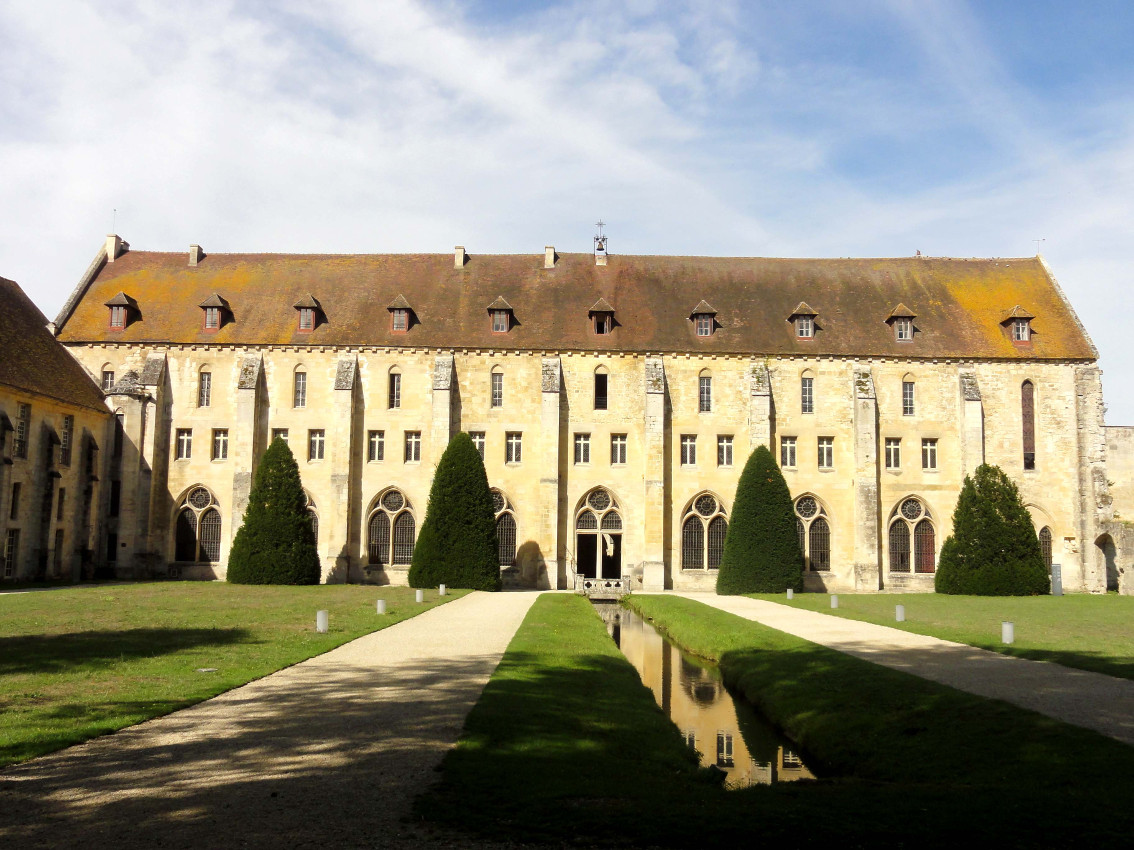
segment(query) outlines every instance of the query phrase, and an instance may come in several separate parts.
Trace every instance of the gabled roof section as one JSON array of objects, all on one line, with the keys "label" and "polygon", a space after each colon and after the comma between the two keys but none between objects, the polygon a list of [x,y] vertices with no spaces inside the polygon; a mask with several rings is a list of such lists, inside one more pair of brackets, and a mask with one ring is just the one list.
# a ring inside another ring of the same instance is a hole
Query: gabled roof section
[{"label": "gabled roof section", "polygon": [[229,304],[225,298],[214,292],[207,298],[197,305],[202,308],[217,307],[227,310],[230,309]]},{"label": "gabled roof section", "polygon": [[701,300],[693,309],[690,314],[690,316],[700,315],[716,315],[717,311],[705,300]]},{"label": "gabled roof section", "polygon": [[401,309],[411,310],[413,309],[405,297],[401,293],[387,306],[387,310],[394,311],[392,310]]},{"label": "gabled roof section", "polygon": [[598,301],[592,306],[588,312],[588,315],[596,313],[615,313],[614,309],[605,299],[600,297]]},{"label": "gabled roof section", "polygon": [[488,305],[487,309],[489,312],[501,310],[513,311],[512,307],[506,299],[502,296],[498,296],[492,303]]},{"label": "gabled roof section", "polygon": [[137,303],[135,299],[127,295],[123,292],[119,292],[113,297],[104,303],[105,306],[123,306],[135,309],[137,308]]},{"label": "gabled roof section", "polygon": [[809,316],[814,317],[820,315],[814,310],[804,301],[800,301],[799,303],[789,315],[788,318],[789,321],[800,316]]},{"label": "gabled roof section", "polygon": [[317,300],[312,295],[308,293],[293,304],[293,308],[298,309],[305,308],[309,309],[322,310],[321,306]]},{"label": "gabled roof section", "polygon": [[[103,394],[89,375],[64,347],[57,342],[46,326],[47,320],[15,282],[0,277],[0,385],[106,413]],[[96,301],[89,306],[105,317],[105,309]]]},{"label": "gabled roof section", "polygon": [[1034,314],[1017,304],[1008,312],[1003,321],[1005,323],[1018,318],[1021,318],[1030,320],[1035,318]]},{"label": "gabled roof section", "polygon": [[[1098,356],[1042,258],[1000,259],[900,258],[892,259],[795,259],[610,255],[606,267],[596,267],[593,253],[560,253],[554,276],[547,275],[542,254],[480,256],[462,269],[454,269],[452,253],[379,255],[211,254],[207,263],[189,268],[183,251],[160,253],[131,250],[102,266],[57,334],[64,343],[271,345],[312,344],[299,334],[292,304],[312,291],[333,292],[340,321],[320,329],[319,344],[329,346],[405,346],[407,337],[392,330],[384,305],[406,309],[413,300],[415,347],[540,351],[687,352],[690,292],[716,306],[719,328],[696,344],[698,351],[753,357],[806,353],[810,356],[911,358],[910,348],[882,320],[896,304],[918,305],[918,320],[924,328],[915,351],[918,358],[1094,361]],[[1024,351],[1002,331],[1005,308],[1019,303],[1043,318],[1045,331]],[[219,291],[241,307],[242,320],[208,332],[201,327],[197,303]],[[529,320],[504,335],[492,333],[484,308],[498,296],[523,306]],[[134,296],[147,319],[113,331],[107,327],[105,301],[122,290]],[[803,344],[783,319],[799,309],[814,313],[803,298],[823,303],[823,333]],[[614,310],[628,319],[615,335],[596,335],[578,316]]]},{"label": "gabled roof section", "polygon": [[916,318],[916,314],[902,303],[898,303],[890,312],[887,321],[897,318]]}]

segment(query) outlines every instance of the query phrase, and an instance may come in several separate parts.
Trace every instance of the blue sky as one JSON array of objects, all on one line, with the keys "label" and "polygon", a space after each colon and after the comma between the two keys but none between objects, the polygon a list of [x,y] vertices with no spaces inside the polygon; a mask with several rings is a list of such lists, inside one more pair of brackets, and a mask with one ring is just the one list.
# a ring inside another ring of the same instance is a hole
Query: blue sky
[{"label": "blue sky", "polygon": [[1134,356],[1125,341],[1129,267],[1134,254],[1134,4],[1042,2],[659,2],[628,0],[529,3],[446,0],[149,3],[0,1],[0,275],[19,281],[49,316],[54,315],[112,224],[137,249],[180,250],[197,241],[208,251],[348,252],[447,251],[461,243],[474,253],[588,250],[596,218],[607,220],[611,252],[791,256],[1026,256],[1042,251],[1100,349],[1111,424],[1134,424]]}]

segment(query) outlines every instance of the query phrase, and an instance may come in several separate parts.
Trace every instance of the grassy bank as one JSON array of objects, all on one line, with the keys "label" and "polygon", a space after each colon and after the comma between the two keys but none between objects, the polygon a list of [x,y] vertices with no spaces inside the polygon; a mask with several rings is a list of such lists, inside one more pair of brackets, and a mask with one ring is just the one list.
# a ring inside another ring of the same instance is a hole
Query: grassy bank
[{"label": "grassy bank", "polygon": [[[1058,597],[981,597],[934,594],[840,594],[838,609],[832,611],[827,594],[797,594],[791,602],[782,595],[756,594],[752,597],[814,611],[885,625],[1035,660],[1044,660],[1124,678],[1134,678],[1134,596],[1075,594]],[[1000,642],[1000,627],[1003,620],[1015,622],[1015,643],[1009,647]],[[899,603],[906,607],[906,623],[895,623],[895,607]]]},{"label": "grassy bank", "polygon": [[[90,586],[17,594],[0,594],[0,765],[21,761],[190,705],[404,619],[438,603],[435,591],[426,593],[427,605],[416,605],[411,589],[339,585],[304,587],[252,587],[214,583],[167,582],[148,584]],[[327,635],[315,633],[315,611],[328,609],[331,627]],[[389,613],[381,618],[374,612],[377,598],[387,598]]]},{"label": "grassy bank", "polygon": [[666,720],[628,662],[617,651],[591,607],[573,596],[543,596],[534,606],[468,720],[463,740],[444,762],[441,780],[417,805],[418,817],[495,839],[540,840],[591,845],[701,847],[709,843],[775,841],[791,846],[871,846],[881,843],[939,848],[980,838],[1013,846],[1051,846],[1075,840],[1112,844],[1125,839],[1134,823],[1125,802],[1134,786],[1134,749],[1082,730],[847,657],[683,599],[634,596],[633,606],[662,622],[699,654],[723,659],[726,672],[805,746],[810,764],[836,779],[725,791],[701,780],[675,727]]}]

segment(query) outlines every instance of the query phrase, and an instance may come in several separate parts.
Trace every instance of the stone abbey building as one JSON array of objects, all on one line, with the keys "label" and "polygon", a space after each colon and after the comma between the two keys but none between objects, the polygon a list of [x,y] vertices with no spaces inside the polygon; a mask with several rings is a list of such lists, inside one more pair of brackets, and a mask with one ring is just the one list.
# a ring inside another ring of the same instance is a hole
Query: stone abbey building
[{"label": "stone abbey building", "polygon": [[100,518],[91,532],[91,547],[118,576],[222,577],[259,457],[272,438],[285,438],[299,461],[327,581],[404,583],[435,465],[453,433],[467,431],[481,449],[497,506],[501,566],[508,582],[531,587],[573,587],[578,577],[626,577],[632,589],[712,588],[739,474],[752,449],[767,444],[779,459],[794,499],[809,588],[837,590],[928,589],[964,475],[984,461],[1000,465],[1020,486],[1048,560],[1059,564],[1067,589],[1101,591],[1107,586],[1107,560],[1098,542],[1110,517],[1101,385],[1096,351],[1043,259],[792,259],[608,256],[602,239],[593,254],[467,255],[315,255],[140,252],[110,235],[54,324],[58,339],[102,386],[112,416]]}]

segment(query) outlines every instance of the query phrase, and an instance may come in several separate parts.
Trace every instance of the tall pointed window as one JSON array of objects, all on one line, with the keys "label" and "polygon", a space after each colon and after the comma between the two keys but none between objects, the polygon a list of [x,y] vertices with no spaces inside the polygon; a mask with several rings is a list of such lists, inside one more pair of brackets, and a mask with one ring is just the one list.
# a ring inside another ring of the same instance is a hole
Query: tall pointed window
[{"label": "tall pointed window", "polygon": [[1021,389],[1021,404],[1023,455],[1023,466],[1025,470],[1034,470],[1036,458],[1035,437],[1034,386],[1031,380],[1023,381]]},{"label": "tall pointed window", "polygon": [[699,412],[710,412],[712,409],[712,379],[709,374],[703,373],[699,378]]},{"label": "tall pointed window", "polygon": [[703,493],[695,498],[686,509],[682,524],[682,539],[681,566],[682,570],[693,569],[718,569],[721,560],[728,523],[723,507],[715,496],[709,493]]},{"label": "tall pointed window", "polygon": [[211,372],[202,370],[199,374],[198,391],[198,407],[209,407],[211,403]]}]

